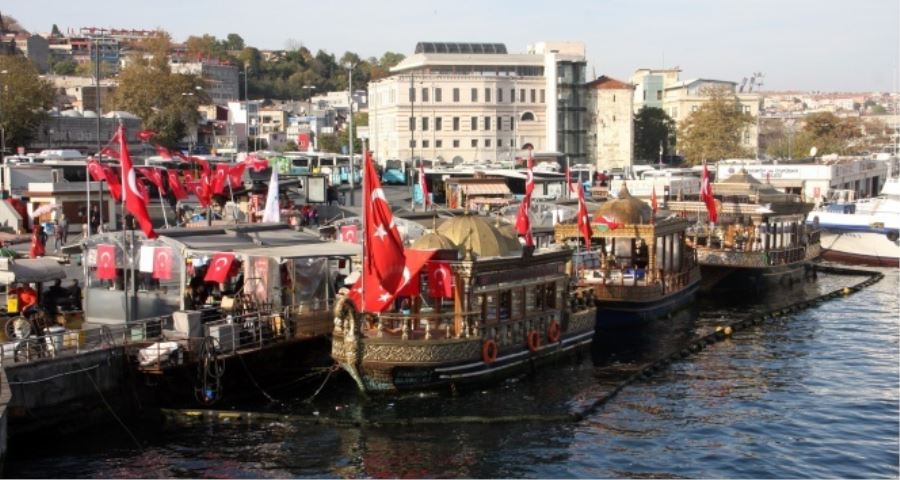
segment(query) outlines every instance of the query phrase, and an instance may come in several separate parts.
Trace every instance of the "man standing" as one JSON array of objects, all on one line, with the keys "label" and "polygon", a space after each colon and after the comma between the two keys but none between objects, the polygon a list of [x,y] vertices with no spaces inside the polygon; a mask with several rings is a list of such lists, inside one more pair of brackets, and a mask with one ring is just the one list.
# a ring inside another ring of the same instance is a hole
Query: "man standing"
[{"label": "man standing", "polygon": [[60,217],[57,228],[57,236],[59,240],[63,246],[67,244],[68,234],[68,229],[69,225],[66,217],[63,213]]},{"label": "man standing", "polygon": [[99,207],[96,205],[92,205],[90,211],[89,222],[90,234],[97,234],[100,224],[100,216]]}]

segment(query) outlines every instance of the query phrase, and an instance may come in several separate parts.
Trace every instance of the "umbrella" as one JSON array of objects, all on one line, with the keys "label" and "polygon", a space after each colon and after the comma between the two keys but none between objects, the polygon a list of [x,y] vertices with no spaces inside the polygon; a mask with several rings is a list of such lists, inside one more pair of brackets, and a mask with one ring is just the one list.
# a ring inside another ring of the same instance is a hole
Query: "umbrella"
[{"label": "umbrella", "polygon": [[32,212],[31,216],[34,218],[38,217],[44,214],[50,213],[52,211],[61,209],[61,205],[57,204],[51,204],[47,203],[43,204]]}]

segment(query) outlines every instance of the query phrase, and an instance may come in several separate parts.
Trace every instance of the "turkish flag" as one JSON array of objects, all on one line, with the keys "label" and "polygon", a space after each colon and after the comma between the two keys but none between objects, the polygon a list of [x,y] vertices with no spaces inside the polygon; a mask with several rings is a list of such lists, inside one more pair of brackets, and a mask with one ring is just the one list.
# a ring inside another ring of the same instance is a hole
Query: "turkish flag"
[{"label": "turkish flag", "polygon": [[122,187],[120,181],[119,172],[114,167],[104,164],[100,164],[105,174],[109,192],[112,195],[116,202],[121,202],[122,198]]},{"label": "turkish flag", "polygon": [[395,292],[402,279],[405,263],[404,246],[398,230],[394,222],[391,210],[386,198],[369,152],[365,154],[365,170],[364,206],[365,210],[364,251],[365,259],[364,266],[379,279],[384,289],[389,292]]},{"label": "turkish flag", "polygon": [[245,160],[247,166],[252,170],[256,172],[260,172],[269,167],[269,161],[266,159],[257,157],[255,154],[248,154]]},{"label": "turkish flag", "polygon": [[580,232],[584,240],[585,248],[589,249],[591,245],[592,229],[589,222],[588,214],[584,198],[584,188],[579,188],[576,193],[578,201],[577,223],[579,232]]},{"label": "turkish flag", "polygon": [[710,185],[709,175],[706,162],[704,162],[701,180],[700,199],[705,203],[708,214],[709,221],[713,223],[717,223],[717,212],[714,195],[711,184]]},{"label": "turkish flag", "polygon": [[429,262],[428,267],[428,279],[429,295],[433,298],[453,298],[453,273],[448,262]]},{"label": "turkish flag", "polygon": [[203,281],[219,283],[224,283],[227,279],[231,270],[231,266],[234,260],[234,255],[230,253],[215,253],[210,262],[209,267]]},{"label": "turkish flag", "polygon": [[114,245],[104,244],[98,244],[97,249],[96,265],[97,265],[97,279],[115,280],[117,276],[116,268],[116,251]]},{"label": "turkish flag", "polygon": [[[401,282],[393,293],[386,290],[373,272],[364,273],[365,283],[365,312],[382,312],[388,309],[398,295],[419,295],[418,281],[421,270],[434,254],[434,250],[428,251],[410,249],[405,251],[405,262]],[[362,305],[363,283],[358,280],[350,289],[349,298],[358,306]]]},{"label": "turkish flag", "polygon": [[358,229],[357,225],[344,225],[340,227],[340,238],[342,242],[351,243],[358,243]]},{"label": "turkish flag", "polygon": [[221,163],[216,165],[215,174],[212,183],[212,193],[218,195],[223,194],[228,181],[229,167],[227,164]]},{"label": "turkish flag", "polygon": [[157,235],[153,228],[152,222],[147,211],[147,205],[148,199],[145,193],[139,188],[135,170],[132,164],[128,149],[124,126],[119,125],[117,132],[122,170],[122,177],[124,204],[127,211],[133,215],[138,222],[145,235],[150,239],[156,238]]},{"label": "turkish flag", "polygon": [[154,146],[159,156],[161,156],[163,159],[170,160],[174,157],[171,151],[167,148],[161,145],[158,144],[154,145]]},{"label": "turkish flag", "polygon": [[153,255],[153,265],[152,278],[162,280],[168,280],[172,278],[173,249],[169,247],[155,247]]},{"label": "turkish flag", "polygon": [[96,160],[92,159],[87,161],[87,165],[88,171],[93,181],[106,181],[106,173],[103,168],[103,166]]},{"label": "turkish flag", "polygon": [[230,185],[232,189],[240,188],[243,187],[243,173],[247,165],[247,163],[242,162],[228,167],[228,173]]},{"label": "turkish flag", "polygon": [[531,196],[534,189],[533,164],[533,159],[532,150],[529,148],[529,155],[527,163],[525,193],[524,197],[518,208],[515,228],[520,235],[525,237],[525,246],[533,246],[534,244],[530,220],[528,213],[530,209]]},{"label": "turkish flag", "polygon": [[109,147],[102,147],[99,153],[102,156],[107,156],[111,158],[118,159],[120,158],[120,153],[117,151]]},{"label": "turkish flag", "polygon": [[209,162],[203,159],[198,157],[191,156],[186,158],[187,160],[198,165],[200,167],[201,173],[210,176],[212,172],[211,173],[211,168]]},{"label": "turkish flag", "polygon": [[185,184],[190,184],[188,183],[194,182],[194,176],[192,172],[188,171],[183,171],[182,174]]},{"label": "turkish flag", "polygon": [[158,135],[158,133],[154,131],[150,130],[142,130],[137,133],[137,135],[138,139],[142,142],[146,143],[147,142],[154,136]]},{"label": "turkish flag", "polygon": [[172,193],[176,200],[182,200],[187,199],[188,195],[183,186],[179,178],[176,170],[167,170],[167,177],[169,189]]},{"label": "turkish flag", "polygon": [[161,192],[165,191],[161,172],[159,169],[151,167],[136,167],[137,170],[146,178],[157,187],[157,189]]}]

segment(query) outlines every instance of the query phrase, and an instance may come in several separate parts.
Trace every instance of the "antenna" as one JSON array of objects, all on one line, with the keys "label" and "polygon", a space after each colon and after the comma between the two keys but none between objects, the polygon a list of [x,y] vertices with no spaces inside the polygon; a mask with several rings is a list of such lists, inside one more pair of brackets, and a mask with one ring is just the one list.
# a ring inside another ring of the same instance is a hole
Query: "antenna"
[{"label": "antenna", "polygon": [[743,79],[739,88],[739,93],[743,93],[745,87],[747,83],[748,79],[747,77],[743,77]]}]

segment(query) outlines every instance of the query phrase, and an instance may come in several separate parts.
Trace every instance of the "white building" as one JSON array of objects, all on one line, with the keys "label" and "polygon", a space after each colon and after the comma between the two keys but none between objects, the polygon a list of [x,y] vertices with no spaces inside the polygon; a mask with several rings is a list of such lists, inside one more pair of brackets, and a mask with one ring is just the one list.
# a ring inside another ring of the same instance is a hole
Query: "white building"
[{"label": "white building", "polygon": [[173,62],[170,64],[172,73],[186,74],[199,76],[205,81],[204,90],[214,104],[221,105],[239,99],[239,72],[236,66],[209,60],[197,62],[177,63]]},{"label": "white building", "polygon": [[390,159],[428,158],[459,162],[512,160],[521,148],[533,147],[537,151],[557,151],[568,155],[573,163],[586,162],[583,82],[586,63],[584,44],[575,42],[535,43],[523,54],[510,54],[502,44],[456,43],[418,43],[415,53],[391,69],[391,76],[369,83],[369,133],[375,158],[380,162]]},{"label": "white building", "polygon": [[587,84],[587,118],[588,132],[586,140],[588,161],[596,167],[598,171],[606,171],[616,168],[624,168],[633,165],[633,147],[634,139],[633,116],[633,86],[606,76],[602,76]]}]

